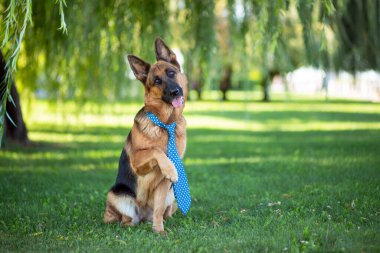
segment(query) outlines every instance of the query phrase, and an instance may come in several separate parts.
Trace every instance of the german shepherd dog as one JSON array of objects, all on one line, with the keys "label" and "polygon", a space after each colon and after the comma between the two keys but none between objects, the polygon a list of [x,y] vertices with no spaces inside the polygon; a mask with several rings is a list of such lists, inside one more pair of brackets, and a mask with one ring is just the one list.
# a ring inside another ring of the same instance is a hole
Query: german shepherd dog
[{"label": "german shepherd dog", "polygon": [[172,184],[178,181],[176,168],[167,156],[168,134],[166,130],[154,124],[147,116],[146,112],[152,112],[165,124],[176,122],[176,144],[179,154],[182,160],[186,146],[186,122],[182,114],[188,91],[186,77],[181,71],[180,66],[173,51],[158,37],[155,42],[155,49],[157,62],[152,65],[132,55],[128,55],[128,60],[135,77],[144,84],[145,91],[144,102],[145,106],[138,112],[134,119],[134,123],[128,136],[121,154],[116,182],[108,192],[104,219],[105,223],[119,222],[123,225],[130,226],[136,225],[143,221],[153,221],[153,231],[161,234],[165,234],[163,222],[165,218],[171,217],[177,209]]}]

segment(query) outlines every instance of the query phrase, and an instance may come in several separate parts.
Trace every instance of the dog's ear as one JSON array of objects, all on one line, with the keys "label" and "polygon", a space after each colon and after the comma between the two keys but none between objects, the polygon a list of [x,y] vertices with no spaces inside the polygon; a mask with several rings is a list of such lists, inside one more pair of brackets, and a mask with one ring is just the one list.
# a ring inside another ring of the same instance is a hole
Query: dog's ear
[{"label": "dog's ear", "polygon": [[148,73],[150,69],[150,64],[133,55],[128,55],[127,57],[132,70],[136,78],[142,82],[145,85],[148,75]]},{"label": "dog's ear", "polygon": [[176,56],[172,50],[166,45],[162,39],[158,38],[156,38],[155,43],[156,58],[158,62],[158,60],[162,60],[170,63],[174,65],[180,70],[181,70],[180,65],[177,60],[176,57]]}]

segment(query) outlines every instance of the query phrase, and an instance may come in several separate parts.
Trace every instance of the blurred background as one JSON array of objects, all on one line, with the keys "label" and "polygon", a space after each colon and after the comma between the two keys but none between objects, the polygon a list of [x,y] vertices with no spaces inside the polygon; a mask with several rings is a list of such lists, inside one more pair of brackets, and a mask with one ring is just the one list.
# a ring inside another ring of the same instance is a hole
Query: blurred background
[{"label": "blurred background", "polygon": [[[259,252],[380,252],[380,41],[380,0],[98,0],[0,0],[0,133],[4,132],[0,154],[0,247],[2,252],[94,252],[152,252]],[[126,60],[127,54],[133,54],[149,62],[155,62],[154,43],[155,37],[161,37],[175,52],[188,79],[191,92],[184,113],[187,123],[187,150],[183,160],[190,185],[193,203],[189,216],[176,215],[165,223],[169,236],[162,240],[151,233],[151,225],[143,224],[133,228],[101,224],[106,195],[116,176],[120,154],[137,112],[143,105],[143,86],[135,78]]]},{"label": "blurred background", "polygon": [[2,127],[7,129],[6,136],[24,143],[27,137],[21,114],[24,110],[25,121],[37,100],[50,101],[55,107],[69,100],[79,108],[90,101],[101,107],[106,103],[141,100],[143,89],[136,81],[126,61],[126,54],[133,54],[154,63],[153,41],[159,35],[176,53],[189,80],[190,100],[212,99],[217,100],[237,99],[247,101],[271,101],[272,95],[283,94],[282,98],[288,100],[298,94],[323,97],[327,100],[332,97],[380,101],[380,2],[376,0],[282,0],[268,1],[246,0],[195,1],[181,0],[159,0],[127,1],[120,0],[78,1],[5,1],[0,1],[1,35],[1,61],[0,76],[4,81],[1,86],[2,104],[1,111]]}]

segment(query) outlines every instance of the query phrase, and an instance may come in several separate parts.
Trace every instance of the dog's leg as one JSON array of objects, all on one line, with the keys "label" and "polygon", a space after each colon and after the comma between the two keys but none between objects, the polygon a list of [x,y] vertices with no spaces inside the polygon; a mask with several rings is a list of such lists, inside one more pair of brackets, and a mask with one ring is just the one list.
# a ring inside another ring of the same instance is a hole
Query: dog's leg
[{"label": "dog's leg", "polygon": [[164,219],[172,217],[172,216],[175,212],[176,211],[178,206],[176,202],[175,201],[174,191],[172,187],[171,188],[168,193],[165,201],[166,209],[164,215]]},{"label": "dog's leg", "polygon": [[117,195],[111,191],[107,193],[107,204],[106,209],[104,215],[104,223],[110,223],[118,221],[121,221],[122,225],[131,226],[138,224],[140,221],[138,213],[138,209],[134,199],[130,196],[123,194]]},{"label": "dog's leg", "polygon": [[104,223],[112,223],[117,222],[121,220],[121,216],[119,212],[113,207],[112,206],[107,200],[106,209],[104,213],[104,220],[103,218]]},{"label": "dog's leg", "polygon": [[178,204],[175,202],[170,205],[168,206],[167,207],[164,214],[164,219],[171,218],[174,213],[175,213],[178,208]]},{"label": "dog's leg", "polygon": [[162,151],[155,149],[149,149],[147,150],[142,150],[135,152],[131,158],[132,167],[136,170],[136,173],[140,175],[144,175],[148,173],[158,166],[164,176],[172,182],[178,182],[178,175],[174,165]]},{"label": "dog's leg", "polygon": [[166,232],[164,230],[163,221],[163,217],[167,206],[165,201],[169,191],[171,183],[169,180],[164,179],[158,186],[155,190],[154,192],[154,196],[153,217],[153,231],[159,233],[166,236]]}]

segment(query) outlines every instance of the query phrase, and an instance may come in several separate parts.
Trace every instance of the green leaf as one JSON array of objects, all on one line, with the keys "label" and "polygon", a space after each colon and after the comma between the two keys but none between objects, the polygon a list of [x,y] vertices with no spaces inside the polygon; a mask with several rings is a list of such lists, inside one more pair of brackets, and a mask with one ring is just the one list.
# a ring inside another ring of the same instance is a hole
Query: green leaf
[{"label": "green leaf", "polygon": [[6,110],[5,113],[10,122],[16,127],[18,126],[14,123],[14,122]]}]

